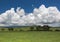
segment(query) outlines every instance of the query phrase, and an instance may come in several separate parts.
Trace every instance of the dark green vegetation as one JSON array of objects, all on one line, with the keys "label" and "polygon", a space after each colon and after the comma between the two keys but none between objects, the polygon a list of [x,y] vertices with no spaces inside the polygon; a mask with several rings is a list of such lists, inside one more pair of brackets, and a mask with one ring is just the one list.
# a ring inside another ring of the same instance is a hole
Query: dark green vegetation
[{"label": "dark green vegetation", "polygon": [[56,27],[51,27],[47,25],[43,25],[45,26],[27,26],[23,27],[25,26],[21,27],[14,27],[4,28],[0,28],[0,31],[60,31],[60,28]]},{"label": "dark green vegetation", "polygon": [[60,42],[60,32],[56,32],[54,31],[55,32],[47,31],[30,31],[26,32],[28,31],[19,32],[15,32],[9,31],[10,32],[3,31],[5,32],[0,32],[0,42]]}]

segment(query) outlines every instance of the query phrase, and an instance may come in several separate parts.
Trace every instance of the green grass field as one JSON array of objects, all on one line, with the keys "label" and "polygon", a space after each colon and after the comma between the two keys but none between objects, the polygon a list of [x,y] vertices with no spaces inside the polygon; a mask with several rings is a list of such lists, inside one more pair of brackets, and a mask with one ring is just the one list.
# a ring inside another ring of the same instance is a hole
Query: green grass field
[{"label": "green grass field", "polygon": [[60,42],[60,32],[56,32],[48,31],[50,32],[46,31],[45,32],[43,31],[24,31],[26,32],[20,31],[22,32],[0,32],[0,42]]}]

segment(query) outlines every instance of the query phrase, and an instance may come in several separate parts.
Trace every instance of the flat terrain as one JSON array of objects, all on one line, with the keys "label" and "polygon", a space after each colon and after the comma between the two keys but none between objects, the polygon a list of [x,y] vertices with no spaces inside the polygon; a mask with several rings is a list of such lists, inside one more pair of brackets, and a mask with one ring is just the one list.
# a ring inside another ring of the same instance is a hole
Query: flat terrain
[{"label": "flat terrain", "polygon": [[60,32],[50,31],[24,31],[26,32],[22,31],[20,32],[0,32],[0,42],[60,42]]}]

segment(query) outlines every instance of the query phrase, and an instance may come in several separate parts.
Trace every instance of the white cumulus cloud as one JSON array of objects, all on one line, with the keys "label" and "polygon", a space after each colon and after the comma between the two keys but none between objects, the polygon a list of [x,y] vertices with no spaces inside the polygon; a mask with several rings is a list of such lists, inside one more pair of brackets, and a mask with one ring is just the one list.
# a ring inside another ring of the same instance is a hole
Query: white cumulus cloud
[{"label": "white cumulus cloud", "polygon": [[42,5],[38,8],[34,8],[33,12],[31,13],[26,14],[28,15],[25,15],[26,13],[23,8],[22,10],[19,6],[16,10],[15,12],[14,8],[10,8],[12,9],[6,11],[3,13],[1,13],[0,18],[0,26],[18,26],[31,25],[40,25],[38,24],[42,25],[47,24],[51,26],[59,26],[60,20],[60,11],[57,9],[58,8],[53,6],[46,8],[45,5]]}]

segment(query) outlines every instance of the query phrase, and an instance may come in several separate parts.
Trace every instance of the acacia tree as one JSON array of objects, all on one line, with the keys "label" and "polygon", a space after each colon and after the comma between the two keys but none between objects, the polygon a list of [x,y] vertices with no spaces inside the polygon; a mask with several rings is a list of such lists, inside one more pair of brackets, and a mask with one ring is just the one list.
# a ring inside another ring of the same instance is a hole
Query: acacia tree
[{"label": "acacia tree", "polygon": [[44,25],[43,28],[43,30],[49,30],[50,28],[50,26],[46,25]]}]

